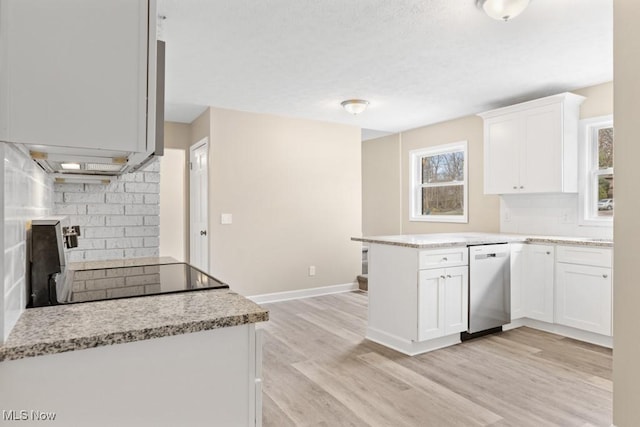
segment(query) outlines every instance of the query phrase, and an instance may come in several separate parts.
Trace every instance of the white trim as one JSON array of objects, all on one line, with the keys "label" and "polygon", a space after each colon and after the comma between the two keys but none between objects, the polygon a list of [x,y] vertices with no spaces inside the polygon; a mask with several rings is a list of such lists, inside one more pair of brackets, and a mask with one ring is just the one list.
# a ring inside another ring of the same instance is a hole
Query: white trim
[{"label": "white trim", "polygon": [[562,325],[549,323],[528,318],[522,318],[520,319],[516,319],[509,324],[503,326],[503,330],[505,331],[524,326],[563,336],[613,349],[613,337],[598,334]]},{"label": "white trim", "polygon": [[[409,221],[414,222],[432,222],[455,223],[468,223],[468,151],[468,142],[465,140],[451,143],[411,150],[409,153]],[[464,177],[462,181],[458,182],[443,183],[436,185],[428,185],[428,187],[434,187],[460,185],[463,187],[463,215],[416,215],[416,205],[418,197],[416,193],[418,189],[415,184],[419,181],[417,175],[420,170],[418,162],[421,157],[428,156],[433,156],[458,151],[462,151],[464,155]]]},{"label": "white trim", "polygon": [[365,338],[369,340],[393,349],[407,355],[412,356],[451,346],[461,342],[460,333],[458,333],[446,336],[419,342],[412,341],[369,327],[367,327]]},{"label": "white trim", "polygon": [[292,300],[307,298],[326,295],[349,292],[359,290],[357,282],[312,288],[290,291],[279,292],[249,296],[245,297],[258,304],[278,302]]},{"label": "white trim", "polygon": [[596,219],[592,210],[597,202],[597,196],[595,201],[594,196],[591,192],[591,165],[593,160],[593,156],[597,154],[594,151],[592,135],[594,130],[613,123],[613,114],[585,119],[579,121],[579,167],[578,171],[579,175],[579,208],[578,225],[583,226],[598,226],[611,228],[613,225],[613,217]]}]

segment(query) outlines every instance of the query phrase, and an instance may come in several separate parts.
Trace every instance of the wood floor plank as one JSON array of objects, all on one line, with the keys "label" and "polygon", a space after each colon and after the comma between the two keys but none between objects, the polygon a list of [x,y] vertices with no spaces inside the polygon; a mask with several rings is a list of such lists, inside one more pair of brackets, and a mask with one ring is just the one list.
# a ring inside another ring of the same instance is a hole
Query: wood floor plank
[{"label": "wood floor plank", "polygon": [[519,328],[417,356],[410,357],[365,339],[367,308],[367,293],[353,292],[264,305],[270,310],[270,321],[259,327],[264,330],[264,427],[297,426],[447,426],[537,427],[544,426],[609,427],[611,423],[612,394],[611,378],[612,350],[528,328]]}]

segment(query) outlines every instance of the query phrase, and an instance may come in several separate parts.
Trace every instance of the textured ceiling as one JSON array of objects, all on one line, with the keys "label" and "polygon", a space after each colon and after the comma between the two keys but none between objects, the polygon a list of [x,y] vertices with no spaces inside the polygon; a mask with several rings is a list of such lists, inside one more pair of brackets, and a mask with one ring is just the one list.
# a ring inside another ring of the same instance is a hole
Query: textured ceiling
[{"label": "textured ceiling", "polygon": [[[167,44],[166,120],[190,122],[209,105],[218,107],[352,124],[371,130],[393,132],[414,128],[517,102],[613,80],[613,25],[612,0],[533,0],[523,14],[508,23],[492,20],[477,8],[473,0],[160,0],[160,13],[167,16],[162,30]],[[362,98],[370,101],[369,109],[359,116],[350,116],[340,106],[340,101],[350,98]]]}]

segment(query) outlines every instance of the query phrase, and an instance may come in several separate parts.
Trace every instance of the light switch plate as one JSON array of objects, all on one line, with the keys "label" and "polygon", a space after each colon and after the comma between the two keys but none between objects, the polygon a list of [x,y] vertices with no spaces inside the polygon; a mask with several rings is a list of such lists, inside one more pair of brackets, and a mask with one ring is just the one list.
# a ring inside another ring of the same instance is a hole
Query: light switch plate
[{"label": "light switch plate", "polygon": [[221,214],[220,223],[223,225],[227,225],[232,224],[233,218],[232,219],[232,214],[228,213],[223,213]]}]

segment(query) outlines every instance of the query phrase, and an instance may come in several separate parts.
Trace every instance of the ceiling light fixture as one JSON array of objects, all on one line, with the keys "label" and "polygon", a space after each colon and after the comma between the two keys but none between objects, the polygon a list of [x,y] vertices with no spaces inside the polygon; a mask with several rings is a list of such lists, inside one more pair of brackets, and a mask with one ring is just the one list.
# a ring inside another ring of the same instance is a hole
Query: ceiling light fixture
[{"label": "ceiling light fixture", "polygon": [[80,164],[76,163],[61,163],[61,165],[62,169],[67,170],[80,170]]},{"label": "ceiling light fixture", "polygon": [[520,14],[526,9],[530,2],[530,0],[476,0],[476,4],[481,7],[488,16],[494,19],[507,21],[518,16]]},{"label": "ceiling light fixture", "polygon": [[357,115],[365,111],[369,103],[368,101],[359,99],[349,99],[351,100],[346,100],[341,103],[342,107],[348,112],[353,115]]}]

